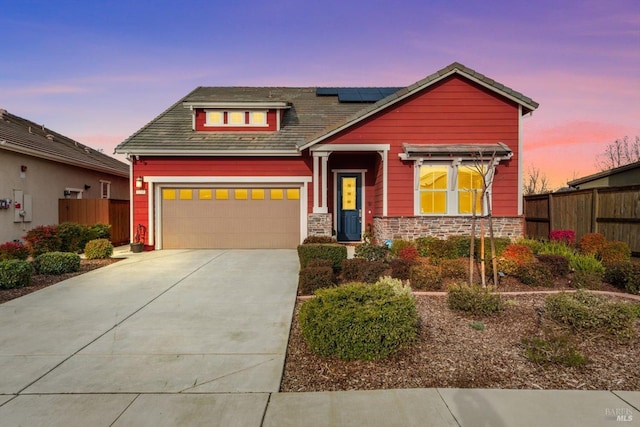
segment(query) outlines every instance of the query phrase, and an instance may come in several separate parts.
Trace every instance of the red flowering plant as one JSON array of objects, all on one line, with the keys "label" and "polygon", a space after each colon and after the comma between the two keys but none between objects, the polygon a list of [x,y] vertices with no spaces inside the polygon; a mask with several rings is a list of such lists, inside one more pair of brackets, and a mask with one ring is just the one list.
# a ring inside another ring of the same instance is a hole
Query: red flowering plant
[{"label": "red flowering plant", "polygon": [[536,261],[535,257],[532,251],[528,246],[521,244],[508,244],[505,248],[501,256],[498,260],[498,266],[499,270],[506,274],[515,274],[519,267],[522,267],[523,265],[530,264]]},{"label": "red flowering plant", "polygon": [[44,253],[59,251],[61,247],[61,240],[59,235],[57,226],[53,225],[46,226],[39,226],[28,231],[24,239],[28,244],[32,255],[34,258]]},{"label": "red flowering plant", "polygon": [[30,252],[29,248],[24,244],[18,241],[14,241],[12,242],[7,242],[0,245],[0,261],[10,260],[15,259],[21,260],[25,260],[29,257]]},{"label": "red flowering plant", "polygon": [[399,250],[398,254],[399,258],[414,261],[412,260],[416,260],[419,256],[418,248],[414,245],[408,245]]},{"label": "red flowering plant", "polygon": [[571,230],[552,230],[549,235],[550,241],[556,241],[564,243],[568,245],[573,245],[575,242],[575,231]]}]

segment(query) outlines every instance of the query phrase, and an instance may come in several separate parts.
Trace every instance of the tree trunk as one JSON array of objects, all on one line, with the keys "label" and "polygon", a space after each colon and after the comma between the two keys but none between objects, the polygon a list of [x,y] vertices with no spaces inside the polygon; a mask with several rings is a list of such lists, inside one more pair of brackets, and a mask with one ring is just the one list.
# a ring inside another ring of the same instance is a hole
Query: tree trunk
[{"label": "tree trunk", "polygon": [[485,259],[485,255],[484,222],[484,217],[481,217],[480,222],[480,245],[481,267],[481,272],[482,288],[486,287],[486,280]]},{"label": "tree trunk", "polygon": [[498,275],[497,260],[495,248],[494,232],[493,228],[492,213],[491,201],[489,197],[487,197],[487,204],[489,220],[490,246],[491,244],[491,257],[493,276],[493,280],[494,286],[498,287]]},{"label": "tree trunk", "polygon": [[469,286],[473,285],[474,267],[474,262],[475,240],[476,218],[476,205],[475,190],[474,195],[472,202],[472,215],[471,234],[470,245],[469,268]]}]

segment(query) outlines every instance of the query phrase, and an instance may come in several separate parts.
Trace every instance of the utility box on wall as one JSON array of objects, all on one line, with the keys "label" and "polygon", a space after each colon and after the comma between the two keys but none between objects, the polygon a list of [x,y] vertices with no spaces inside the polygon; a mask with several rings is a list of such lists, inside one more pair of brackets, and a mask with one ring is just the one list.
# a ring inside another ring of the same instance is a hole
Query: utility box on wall
[{"label": "utility box on wall", "polygon": [[14,222],[32,222],[32,199],[31,195],[26,194],[21,190],[15,190],[13,191],[14,216]]}]

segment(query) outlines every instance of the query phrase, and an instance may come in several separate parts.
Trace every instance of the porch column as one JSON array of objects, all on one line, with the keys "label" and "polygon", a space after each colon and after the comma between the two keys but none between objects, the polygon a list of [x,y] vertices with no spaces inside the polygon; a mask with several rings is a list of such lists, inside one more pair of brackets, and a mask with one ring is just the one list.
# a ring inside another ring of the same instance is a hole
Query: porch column
[{"label": "porch column", "polygon": [[313,213],[328,213],[327,200],[327,167],[329,152],[313,152]]},{"label": "porch column", "polygon": [[387,189],[388,183],[388,149],[386,150],[378,151],[381,157],[382,161],[382,177],[383,183],[382,181],[383,198],[382,203],[383,201],[383,206],[382,213],[384,217],[388,216],[388,193]]}]

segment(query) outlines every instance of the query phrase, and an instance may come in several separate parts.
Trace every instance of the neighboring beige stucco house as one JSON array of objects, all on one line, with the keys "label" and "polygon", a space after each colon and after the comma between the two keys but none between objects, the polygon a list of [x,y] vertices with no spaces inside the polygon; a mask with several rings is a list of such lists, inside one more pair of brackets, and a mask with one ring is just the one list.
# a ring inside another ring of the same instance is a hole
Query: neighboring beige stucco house
[{"label": "neighboring beige stucco house", "polygon": [[0,109],[0,243],[21,239],[27,231],[37,226],[54,224],[58,224],[58,199],[67,198],[99,199],[104,198],[129,200],[129,165],[35,123],[9,113]]},{"label": "neighboring beige stucco house", "polygon": [[568,182],[569,188],[581,190],[593,188],[612,187],[635,185],[640,185],[640,161],[632,163],[594,174],[573,180]]}]

